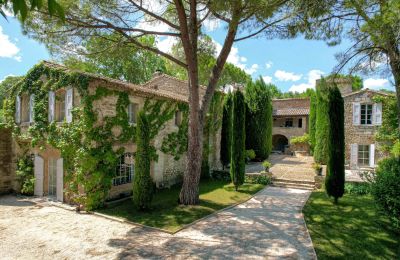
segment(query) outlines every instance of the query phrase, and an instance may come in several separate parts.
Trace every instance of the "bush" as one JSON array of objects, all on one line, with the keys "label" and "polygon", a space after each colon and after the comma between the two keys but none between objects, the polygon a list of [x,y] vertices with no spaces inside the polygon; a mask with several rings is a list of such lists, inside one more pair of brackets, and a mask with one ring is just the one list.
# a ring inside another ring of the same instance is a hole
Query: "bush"
[{"label": "bush", "polygon": [[18,178],[18,180],[21,186],[21,193],[25,195],[30,195],[30,196],[34,194],[34,185],[35,181],[34,172],[34,163],[32,157],[28,155],[26,155],[18,160],[16,174]]},{"label": "bush", "polygon": [[292,137],[290,141],[291,144],[309,144],[310,142],[310,138],[309,134],[303,134],[305,135],[301,136]]},{"label": "bush", "polygon": [[269,170],[272,165],[269,161],[265,160],[266,161],[263,161],[262,165],[267,172],[267,168]]},{"label": "bush", "polygon": [[378,206],[391,220],[393,224],[396,228],[400,229],[400,157],[391,157],[383,160],[379,162],[378,167],[376,171],[376,175],[375,182],[372,183],[372,193],[376,202]]},{"label": "bush", "polygon": [[247,183],[258,184],[267,185],[272,184],[272,180],[270,176],[263,174],[259,174],[261,175],[246,175],[245,182]]},{"label": "bush", "polygon": [[137,117],[136,137],[136,141],[137,149],[135,159],[135,172],[133,184],[133,201],[135,205],[138,209],[143,210],[149,209],[153,197],[154,187],[153,182],[150,175],[150,166],[152,156],[152,152],[150,146],[150,138],[149,123],[147,118],[144,112],[140,111]]},{"label": "bush", "polygon": [[254,150],[250,149],[251,150],[246,150],[246,162],[254,160],[256,158],[256,154]]},{"label": "bush", "polygon": [[371,192],[371,184],[369,183],[346,183],[344,187],[345,191],[345,193],[357,195],[363,195],[370,194]]},{"label": "bush", "polygon": [[312,91],[310,97],[310,106],[309,125],[309,135],[310,149],[312,153],[314,150],[316,139],[315,141],[316,123],[316,105],[317,107],[316,100],[316,95],[315,91]]},{"label": "bush", "polygon": [[216,170],[212,171],[211,175],[212,179],[217,180],[229,182],[231,180],[230,173],[229,171],[223,171]]}]

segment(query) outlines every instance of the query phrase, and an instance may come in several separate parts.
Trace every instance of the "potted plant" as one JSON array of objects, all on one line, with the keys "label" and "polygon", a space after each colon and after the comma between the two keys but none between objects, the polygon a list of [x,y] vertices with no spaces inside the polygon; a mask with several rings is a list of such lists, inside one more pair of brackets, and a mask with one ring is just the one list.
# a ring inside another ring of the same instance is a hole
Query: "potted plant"
[{"label": "potted plant", "polygon": [[266,173],[267,172],[268,173],[271,166],[271,163],[269,161],[265,160],[266,161],[263,161],[262,165],[264,168]]},{"label": "potted plant", "polygon": [[313,163],[313,164],[312,166],[315,171],[316,175],[321,176],[322,174],[322,166],[318,163]]}]

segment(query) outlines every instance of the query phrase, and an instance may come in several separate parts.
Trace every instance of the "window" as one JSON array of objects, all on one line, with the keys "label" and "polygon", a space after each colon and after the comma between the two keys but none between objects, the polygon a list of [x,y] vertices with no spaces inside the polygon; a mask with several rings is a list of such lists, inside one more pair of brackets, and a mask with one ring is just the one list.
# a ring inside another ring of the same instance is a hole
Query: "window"
[{"label": "window", "polygon": [[369,156],[370,146],[368,145],[358,145],[358,165],[363,166],[369,166]]},{"label": "window", "polygon": [[51,196],[56,196],[56,190],[57,166],[57,160],[53,158],[50,158],[48,162],[49,162],[48,167],[48,195]]},{"label": "window", "polygon": [[135,103],[130,103],[128,106],[128,115],[129,123],[134,124],[137,122],[137,114],[139,105]]},{"label": "window", "polygon": [[372,124],[372,120],[373,106],[372,104],[361,104],[361,119],[360,124],[363,125],[370,125]]},{"label": "window", "polygon": [[21,98],[21,122],[29,122],[30,108],[30,97],[27,95],[23,95]]},{"label": "window", "polygon": [[176,111],[175,114],[175,124],[176,126],[180,126],[182,122],[182,112],[180,111]]},{"label": "window", "polygon": [[61,92],[57,94],[56,98],[55,107],[56,116],[55,118],[57,122],[61,122],[64,121],[65,117],[65,91],[61,91]]},{"label": "window", "polygon": [[299,119],[298,120],[298,128],[302,128],[302,118],[301,118]]},{"label": "window", "polygon": [[112,181],[114,186],[122,185],[127,183],[131,183],[133,179],[134,173],[134,158],[132,153],[124,153],[120,158],[119,164],[117,166],[116,170],[116,174]]},{"label": "window", "polygon": [[285,127],[293,127],[293,118],[286,118],[285,123]]}]

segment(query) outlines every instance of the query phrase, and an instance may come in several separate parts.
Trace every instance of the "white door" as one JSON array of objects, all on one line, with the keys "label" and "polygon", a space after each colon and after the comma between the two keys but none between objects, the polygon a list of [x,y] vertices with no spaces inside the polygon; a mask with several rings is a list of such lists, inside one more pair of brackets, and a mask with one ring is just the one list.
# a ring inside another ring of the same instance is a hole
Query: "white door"
[{"label": "white door", "polygon": [[57,160],[57,175],[56,182],[57,187],[56,190],[56,194],[57,200],[63,202],[63,193],[64,189],[63,184],[63,158],[61,158]]},{"label": "white door", "polygon": [[44,164],[44,159],[37,155],[35,155],[34,162],[34,174],[35,180],[34,191],[34,195],[39,196],[43,196],[43,182]]}]

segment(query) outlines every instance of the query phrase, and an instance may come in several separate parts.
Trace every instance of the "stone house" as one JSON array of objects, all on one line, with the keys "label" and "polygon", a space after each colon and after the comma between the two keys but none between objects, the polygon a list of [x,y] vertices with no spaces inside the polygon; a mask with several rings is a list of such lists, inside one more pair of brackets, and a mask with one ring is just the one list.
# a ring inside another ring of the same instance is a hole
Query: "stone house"
[{"label": "stone house", "polygon": [[[47,71],[56,71],[37,76],[42,83],[42,89],[53,81],[48,75],[58,74],[58,88],[39,94],[45,97],[40,101],[39,95],[20,92],[15,98],[15,126],[20,131],[18,136],[13,142],[13,161],[15,162],[25,154],[32,155],[34,161],[35,195],[52,197],[59,201],[69,201],[68,185],[65,161],[60,150],[50,144],[50,137],[56,142],[72,138],[69,129],[73,129],[85,120],[74,111],[81,111],[92,110],[94,119],[93,126],[100,132],[110,130],[113,151],[118,151],[123,147],[123,152],[116,167],[112,172],[111,187],[107,194],[107,198],[116,198],[128,194],[132,191],[132,182],[135,171],[134,160],[136,146],[133,137],[122,139],[126,127],[129,131],[135,126],[138,111],[148,109],[146,102],[171,102],[167,104],[188,104],[188,97],[187,82],[179,80],[173,77],[157,72],[150,81],[142,85],[138,85],[93,74],[70,70],[63,66],[45,61],[36,66],[40,68],[27,73],[26,82],[35,74]],[[167,137],[180,131],[185,119],[185,112],[177,107],[173,114],[160,128],[151,142],[155,149],[159,159],[151,162],[151,177],[157,187],[167,187],[180,180],[185,170],[186,156],[184,152],[178,157],[174,154],[162,151],[162,147]],[[209,146],[211,147],[208,160],[211,170],[219,168],[220,128],[213,132],[211,130],[208,137]],[[38,141],[42,144],[33,147],[29,145],[32,140],[30,134],[35,127],[41,124],[56,126],[54,132],[59,134],[51,137],[47,133]],[[63,85],[62,77],[65,73],[69,73],[78,79],[84,78],[87,86],[83,91],[77,85],[69,84]],[[46,114],[45,122],[36,122],[36,103],[44,103],[43,108]],[[122,93],[127,93],[128,103],[122,109],[120,103]],[[92,97],[96,97],[90,105],[81,93]],[[96,147],[96,141],[92,141],[94,148],[100,153],[102,147]],[[121,115],[126,119],[123,123],[115,118]],[[108,124],[118,122],[113,125],[108,130]],[[15,174],[15,163],[11,172]],[[202,95],[206,92],[201,88]],[[88,138],[83,135],[82,139]],[[96,139],[95,135],[90,138]]]},{"label": "stone house", "polygon": [[[272,136],[273,150],[283,152],[289,152],[290,148],[290,139],[293,137],[302,136],[308,132],[308,122],[310,110],[310,98],[290,98],[288,99],[275,99],[272,101],[273,107],[273,123]],[[296,147],[295,150],[299,149],[303,151],[308,151],[309,147]]]}]

